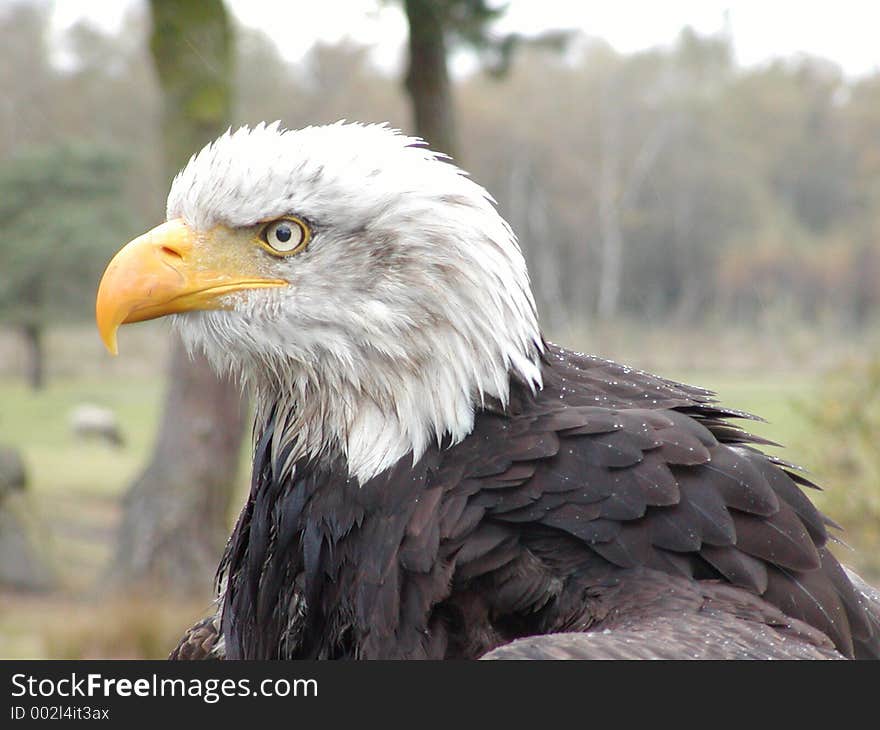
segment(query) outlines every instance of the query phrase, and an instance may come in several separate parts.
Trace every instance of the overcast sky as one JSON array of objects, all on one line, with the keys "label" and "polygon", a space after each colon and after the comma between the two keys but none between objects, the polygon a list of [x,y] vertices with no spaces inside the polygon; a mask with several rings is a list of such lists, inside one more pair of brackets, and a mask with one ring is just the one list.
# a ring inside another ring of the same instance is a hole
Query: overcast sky
[{"label": "overcast sky", "polygon": [[[509,0],[508,13],[497,25],[498,32],[516,31],[529,33],[551,28],[578,28],[607,40],[618,50],[627,52],[670,43],[685,24],[705,33],[722,29],[726,12],[733,32],[737,58],[744,66],[759,63],[773,57],[805,52],[831,59],[853,77],[880,68],[880,3],[850,0],[823,2],[784,0],[667,0],[661,2],[622,0]],[[316,38],[333,41],[347,37],[378,46],[376,61],[388,68],[398,61],[406,34],[406,21],[396,4],[383,4],[375,0],[227,0],[228,5],[244,24],[263,27],[272,33],[283,54],[292,61],[302,56]],[[116,29],[128,7],[140,5],[146,0],[56,0],[53,19],[55,29],[61,29],[83,17],[107,29]]]}]

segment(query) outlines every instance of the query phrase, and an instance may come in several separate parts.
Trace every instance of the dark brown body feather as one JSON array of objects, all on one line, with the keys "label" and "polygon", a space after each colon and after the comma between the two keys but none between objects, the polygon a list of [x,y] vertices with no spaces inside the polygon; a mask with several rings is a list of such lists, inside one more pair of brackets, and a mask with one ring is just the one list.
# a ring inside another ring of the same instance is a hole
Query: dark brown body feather
[{"label": "dark brown body feather", "polygon": [[453,447],[430,449],[415,466],[408,457],[362,486],[346,477],[345,465],[336,459],[298,463],[292,480],[278,479],[279,469],[268,456],[273,423],[260,424],[251,495],[239,519],[220,569],[226,583],[221,624],[213,623],[214,639],[206,642],[204,624],[181,643],[179,658],[195,657],[222,635],[227,658],[476,658],[524,637],[566,633],[551,640],[518,642],[491,656],[564,655],[587,658],[663,655],[672,658],[880,656],[878,608],[857,591],[826,546],[828,521],[800,490],[811,484],[795,469],[756,450],[761,442],[730,422],[745,415],[718,407],[710,393],[549,345],[544,366],[544,388],[536,394],[514,382],[508,408],[488,407],[477,416],[473,434]]}]

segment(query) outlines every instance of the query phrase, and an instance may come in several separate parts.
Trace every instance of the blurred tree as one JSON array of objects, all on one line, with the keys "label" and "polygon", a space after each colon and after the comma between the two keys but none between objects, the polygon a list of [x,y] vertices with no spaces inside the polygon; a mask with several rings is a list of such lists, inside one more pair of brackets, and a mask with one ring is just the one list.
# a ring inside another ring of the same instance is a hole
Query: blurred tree
[{"label": "blurred tree", "polygon": [[[448,56],[452,45],[465,45],[475,52],[492,79],[497,80],[508,74],[515,51],[524,45],[528,50],[551,49],[558,54],[572,37],[569,31],[549,32],[530,37],[514,34],[499,36],[490,33],[489,25],[506,11],[506,5],[493,5],[487,0],[403,0],[409,25],[408,62],[405,78],[405,87],[409,97],[415,134],[425,139],[432,148],[461,161],[454,100],[448,67]],[[546,233],[550,222],[547,202],[528,155],[518,155],[506,166],[510,170],[504,186],[511,202],[510,220],[518,234],[530,237]],[[559,324],[562,304],[558,283],[561,256],[545,254],[541,257],[528,257],[530,266],[542,288],[537,301],[548,306],[539,307],[551,324]],[[494,141],[497,135],[487,135]]]},{"label": "blurred tree", "polygon": [[413,124],[416,134],[424,139],[434,149],[455,157],[457,150],[457,135],[454,103],[446,56],[453,42],[461,42],[483,52],[495,52],[495,68],[506,68],[508,56],[513,48],[512,36],[500,41],[493,41],[488,31],[489,24],[503,14],[505,6],[493,7],[488,0],[403,0],[409,26],[408,57],[405,85],[411,101]]},{"label": "blurred tree", "polygon": [[[228,513],[235,490],[246,408],[233,381],[215,376],[202,355],[188,356],[180,342],[175,340],[170,357],[167,392],[154,450],[148,466],[129,488],[113,567],[117,578],[128,585],[148,579],[176,592],[206,595],[228,531]],[[162,128],[168,181],[190,156],[224,130],[231,116],[233,40],[229,20],[221,0],[150,0],[153,26],[150,44],[163,96]]]},{"label": "blurred tree", "polygon": [[20,331],[27,345],[27,380],[34,389],[42,388],[45,376],[43,334],[46,326],[59,320],[84,319],[92,315],[94,290],[86,282],[94,282],[121,237],[134,229],[121,192],[126,160],[111,148],[84,144],[59,143],[28,148],[0,165],[0,288],[0,318]]},{"label": "blurred tree", "polygon": [[9,154],[19,145],[47,143],[57,137],[57,108],[51,103],[58,88],[58,80],[50,62],[48,39],[49,7],[47,3],[17,2],[3,7],[0,13],[0,45],[4,61],[0,65],[0,87],[3,91],[0,101],[0,150]]},{"label": "blurred tree", "polygon": [[458,0],[439,1],[433,0],[405,0],[404,4],[409,25],[409,57],[405,83],[412,104],[413,126],[417,134],[425,139],[431,147],[452,156],[456,154],[455,127],[453,101],[446,56],[449,13],[453,6],[464,4]]},{"label": "blurred tree", "polygon": [[34,517],[33,505],[29,504],[26,498],[28,479],[27,472],[22,456],[16,449],[0,444],[0,557],[0,587],[29,590],[46,590],[56,586],[57,575],[48,552],[45,537]]},{"label": "blurred tree", "polygon": [[[699,323],[715,316],[750,326],[788,318],[865,328],[880,310],[880,180],[876,139],[880,133],[880,73],[849,80],[827,61],[808,57],[788,58],[752,69],[735,65],[728,33],[701,35],[686,29],[672,47],[624,55],[595,39],[580,37],[566,45],[565,53],[545,52],[549,40],[497,35],[490,21],[503,10],[497,1],[435,0],[427,9],[413,1],[408,17],[442,40],[446,54],[431,56],[438,64],[464,45],[491,71],[463,76],[440,108],[456,116],[450,148],[494,195],[519,236],[533,276],[542,319],[551,330],[579,328],[602,308],[612,327],[618,318]],[[149,5],[134,6],[116,36],[80,22],[47,47],[47,3],[12,2],[0,11],[0,87],[0,159],[13,156],[22,145],[53,143],[71,136],[126,148],[132,158],[122,187],[129,209],[145,220],[156,219],[167,184],[158,155],[159,97],[142,30]],[[345,118],[409,126],[404,86],[373,66],[369,50],[351,42],[315,44],[296,65],[283,60],[271,33],[245,28],[239,44],[236,83],[240,91],[234,119],[251,123],[281,118],[291,128]],[[425,68],[412,63],[413,82]],[[437,133],[417,129],[429,139]]]},{"label": "blurred tree", "polygon": [[880,452],[876,447],[880,436],[880,360],[875,356],[864,361],[848,361],[823,374],[821,385],[810,396],[797,402],[798,410],[814,431],[805,436],[806,444],[796,444],[812,456],[811,471],[816,472],[818,481],[831,487],[817,496],[817,503],[847,529],[840,536],[844,547],[856,547],[843,553],[846,562],[868,580],[874,582],[880,580]]},{"label": "blurred tree", "polygon": [[239,28],[236,34],[238,53],[236,63],[236,121],[249,124],[280,119],[287,128],[296,128],[313,124],[332,123],[344,118],[364,122],[388,122],[397,127],[405,126],[406,102],[402,89],[390,78],[376,69],[369,60],[369,48],[347,39],[334,44],[317,41],[299,62],[291,65],[282,58],[271,36],[261,29]]}]

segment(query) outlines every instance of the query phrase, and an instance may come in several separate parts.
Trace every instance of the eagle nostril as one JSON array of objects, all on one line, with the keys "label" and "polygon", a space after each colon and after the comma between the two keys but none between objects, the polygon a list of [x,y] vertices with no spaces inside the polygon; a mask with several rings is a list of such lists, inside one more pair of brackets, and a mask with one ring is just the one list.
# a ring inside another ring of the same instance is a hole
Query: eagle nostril
[{"label": "eagle nostril", "polygon": [[180,252],[166,245],[162,245],[160,251],[165,255],[169,257],[178,259],[179,260],[183,258]]}]

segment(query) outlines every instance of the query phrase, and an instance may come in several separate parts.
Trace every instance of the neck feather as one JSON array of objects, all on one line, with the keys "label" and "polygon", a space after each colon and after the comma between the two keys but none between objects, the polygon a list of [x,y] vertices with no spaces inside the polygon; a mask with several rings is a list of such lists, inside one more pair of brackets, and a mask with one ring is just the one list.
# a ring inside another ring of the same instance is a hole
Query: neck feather
[{"label": "neck feather", "polygon": [[274,463],[279,464],[284,453],[283,472],[289,473],[300,458],[333,458],[342,455],[351,476],[364,483],[407,456],[415,463],[432,443],[458,443],[472,431],[476,412],[490,400],[506,406],[512,377],[536,389],[542,387],[539,362],[542,346],[539,338],[526,352],[511,351],[477,359],[449,341],[437,341],[433,360],[405,365],[377,353],[354,369],[351,363],[334,362],[329,357],[312,364],[290,363],[250,370],[262,374],[250,383],[255,395],[256,413],[255,435],[259,435],[273,416],[275,425],[271,449]]}]

